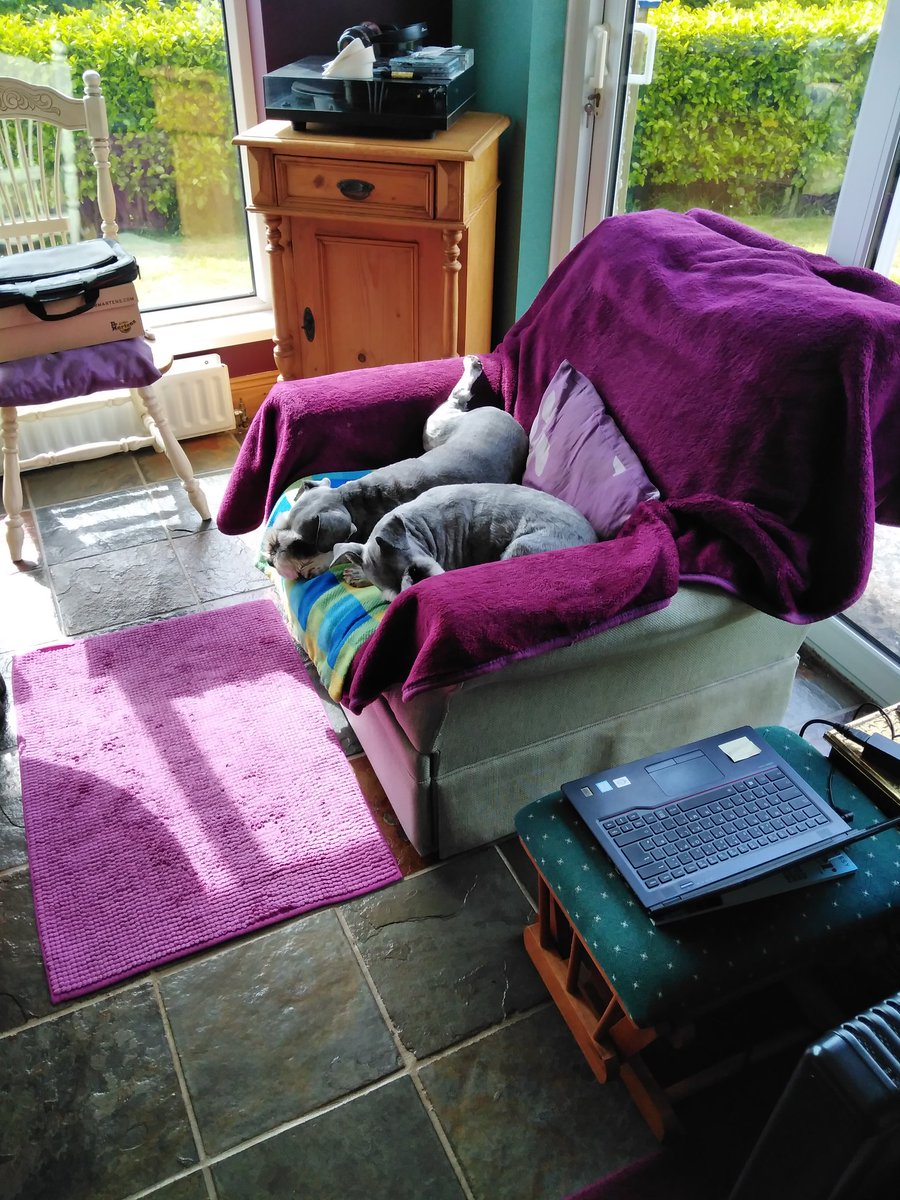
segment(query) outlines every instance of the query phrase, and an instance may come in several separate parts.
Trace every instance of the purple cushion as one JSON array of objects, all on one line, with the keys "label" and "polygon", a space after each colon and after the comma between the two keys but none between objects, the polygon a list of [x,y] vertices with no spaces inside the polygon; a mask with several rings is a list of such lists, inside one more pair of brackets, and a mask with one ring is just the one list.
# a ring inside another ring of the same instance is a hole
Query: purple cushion
[{"label": "purple cushion", "polygon": [[522,483],[564,500],[584,515],[601,538],[613,537],[640,501],[659,497],[659,491],[650,481],[637,457],[606,408],[591,382],[564,360],[545,391],[530,433],[530,447]]},{"label": "purple cushion", "polygon": [[100,391],[148,386],[160,378],[160,372],[154,363],[151,347],[144,338],[135,338],[102,345],[62,351],[0,364],[0,406],[22,407],[76,397],[88,396]]}]

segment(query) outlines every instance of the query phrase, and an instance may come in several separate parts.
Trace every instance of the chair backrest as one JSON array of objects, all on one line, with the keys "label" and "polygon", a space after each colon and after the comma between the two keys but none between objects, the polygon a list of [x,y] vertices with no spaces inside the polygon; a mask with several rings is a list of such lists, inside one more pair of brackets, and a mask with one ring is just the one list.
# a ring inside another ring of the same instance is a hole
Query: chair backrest
[{"label": "chair backrest", "polygon": [[55,88],[0,76],[0,253],[10,254],[78,240],[80,233],[72,214],[71,197],[75,170],[73,156],[67,151],[73,133],[83,131],[89,138],[97,180],[97,202],[101,220],[101,236],[115,238],[119,232],[115,217],[115,198],[110,174],[108,122],[99,73],[89,70],[82,75],[85,87],[83,98],[66,95]]},{"label": "chair backrest", "polygon": [[52,86],[64,94],[73,94],[72,72],[69,64],[67,48],[60,40],[54,39],[50,43],[51,56],[48,61],[37,61],[21,55],[13,55],[0,51],[0,76],[12,77],[22,82]]}]

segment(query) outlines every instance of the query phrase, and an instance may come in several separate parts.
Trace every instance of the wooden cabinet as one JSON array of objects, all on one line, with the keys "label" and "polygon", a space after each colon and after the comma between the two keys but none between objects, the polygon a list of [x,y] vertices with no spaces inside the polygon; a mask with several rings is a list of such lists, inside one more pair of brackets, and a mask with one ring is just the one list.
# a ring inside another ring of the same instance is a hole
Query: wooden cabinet
[{"label": "wooden cabinet", "polygon": [[284,379],[490,350],[496,207],[498,140],[510,122],[505,116],[468,112],[449,129],[429,139],[369,138],[294,131],[289,122],[267,121],[237,136],[236,143],[247,148],[251,191],[249,211],[261,214],[266,222],[275,329],[274,356]]}]

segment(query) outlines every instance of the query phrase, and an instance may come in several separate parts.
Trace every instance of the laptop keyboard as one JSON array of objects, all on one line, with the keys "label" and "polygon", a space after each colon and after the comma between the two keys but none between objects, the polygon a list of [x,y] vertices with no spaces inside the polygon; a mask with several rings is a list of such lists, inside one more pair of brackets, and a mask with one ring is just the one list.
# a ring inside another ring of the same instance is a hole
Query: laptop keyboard
[{"label": "laptop keyboard", "polygon": [[802,792],[786,774],[776,767],[698,796],[650,809],[634,809],[602,822],[602,828],[629,861],[647,888],[652,888],[726,860],[731,860],[828,822],[828,818]]}]

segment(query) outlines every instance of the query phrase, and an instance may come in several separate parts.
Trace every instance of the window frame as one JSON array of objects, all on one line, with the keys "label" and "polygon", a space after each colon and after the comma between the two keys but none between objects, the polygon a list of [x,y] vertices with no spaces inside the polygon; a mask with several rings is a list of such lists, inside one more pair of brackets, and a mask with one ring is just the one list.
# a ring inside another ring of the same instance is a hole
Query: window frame
[{"label": "window frame", "polygon": [[[152,328],[165,331],[167,344],[179,342],[196,347],[201,340],[204,349],[212,350],[224,346],[270,339],[274,334],[269,273],[266,261],[265,229],[261,220],[252,214],[246,214],[249,250],[254,290],[252,295],[226,300],[201,301],[180,307],[147,310]],[[244,130],[259,122],[250,24],[247,0],[221,0],[222,5],[236,124],[238,130]],[[250,182],[246,151],[240,147],[239,160],[244,197],[250,194]]]},{"label": "window frame", "polygon": [[[885,13],[858,119],[827,250],[828,254],[844,264],[874,267],[887,274],[896,245],[888,252],[887,237],[895,233],[900,206],[896,184],[900,150],[900,75],[895,66],[900,57],[900,0],[887,0]],[[900,665],[894,657],[852,622],[852,617],[837,616],[812,627],[806,643],[827,664],[880,704],[894,703],[900,690]]]}]

